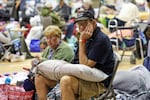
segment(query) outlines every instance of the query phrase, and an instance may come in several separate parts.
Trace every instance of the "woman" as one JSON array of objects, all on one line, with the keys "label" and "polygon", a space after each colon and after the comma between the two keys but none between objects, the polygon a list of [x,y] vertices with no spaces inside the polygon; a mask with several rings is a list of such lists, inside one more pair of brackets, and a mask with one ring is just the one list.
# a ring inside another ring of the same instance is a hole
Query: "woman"
[{"label": "woman", "polygon": [[[43,52],[42,56],[37,58],[39,59],[38,60],[40,62],[50,59],[56,59],[63,60],[69,62],[71,62],[72,61],[74,57],[74,53],[72,49],[67,45],[69,44],[66,44],[63,40],[62,42],[61,36],[62,32],[57,26],[52,25],[48,26],[45,30],[44,33],[47,39],[48,46]],[[39,100],[46,100],[46,96],[48,92],[48,88],[47,87],[51,85],[52,84],[53,84],[50,80],[46,78],[39,74],[38,73],[35,77],[35,84],[37,93]],[[32,61],[32,65],[34,66],[34,62],[37,61],[37,60],[33,60],[35,61]]]},{"label": "woman", "polygon": [[49,26],[45,29],[44,34],[45,35],[47,40],[48,46],[43,52],[41,57],[39,58],[38,58],[40,62],[41,62],[48,59],[59,59],[64,60],[70,62],[71,62],[74,56],[74,52],[73,51],[61,38],[61,36],[62,32],[58,26],[51,25]]}]

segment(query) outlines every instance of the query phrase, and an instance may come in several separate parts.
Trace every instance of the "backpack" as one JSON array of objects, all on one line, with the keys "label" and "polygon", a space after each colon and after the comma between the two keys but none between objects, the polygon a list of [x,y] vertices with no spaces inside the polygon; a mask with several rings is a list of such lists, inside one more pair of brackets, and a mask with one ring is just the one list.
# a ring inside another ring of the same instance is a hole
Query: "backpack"
[{"label": "backpack", "polygon": [[3,9],[0,9],[0,21],[9,21],[10,17],[10,16],[8,11]]},{"label": "backpack", "polygon": [[40,40],[38,39],[33,39],[32,41],[31,39],[30,46],[30,51],[33,52],[40,52],[41,51],[40,46]]},{"label": "backpack", "polygon": [[148,44],[148,48],[147,55],[148,53],[147,57],[144,58],[143,64],[150,72],[150,39]]}]

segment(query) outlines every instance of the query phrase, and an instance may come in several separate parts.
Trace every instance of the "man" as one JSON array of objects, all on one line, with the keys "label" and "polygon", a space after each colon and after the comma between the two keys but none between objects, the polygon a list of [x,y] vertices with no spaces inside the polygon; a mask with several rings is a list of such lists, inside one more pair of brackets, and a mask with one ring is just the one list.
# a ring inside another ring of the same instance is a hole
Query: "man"
[{"label": "man", "polygon": [[66,23],[68,21],[71,14],[71,8],[66,4],[64,0],[59,0],[59,5],[57,5],[55,9],[53,10],[57,12],[60,17],[61,15],[61,19],[62,17],[65,21]]},{"label": "man", "polygon": [[56,25],[63,30],[65,25],[65,21],[61,19],[59,15],[57,15],[57,14],[54,10],[53,12],[52,4],[48,2],[47,2],[41,10],[41,14],[40,19],[41,17],[41,22],[42,24],[44,29],[49,25]]},{"label": "man", "polygon": [[[101,31],[99,27],[97,27],[96,22],[92,13],[88,11],[84,11],[84,12],[79,13],[77,18],[76,19],[76,23],[79,29],[80,35],[81,33],[79,40],[79,63],[82,64],[87,65],[87,67],[96,68],[103,71],[104,72],[109,75],[111,75],[113,71],[114,63],[113,51],[111,46],[111,42],[110,42],[108,37],[103,33]],[[84,99],[88,99],[91,97],[95,97],[99,95],[104,92],[107,87],[108,81],[98,82],[90,82],[79,79],[73,76],[66,75],[61,78],[60,83],[61,92],[62,100],[75,100],[78,98],[79,100]]]}]

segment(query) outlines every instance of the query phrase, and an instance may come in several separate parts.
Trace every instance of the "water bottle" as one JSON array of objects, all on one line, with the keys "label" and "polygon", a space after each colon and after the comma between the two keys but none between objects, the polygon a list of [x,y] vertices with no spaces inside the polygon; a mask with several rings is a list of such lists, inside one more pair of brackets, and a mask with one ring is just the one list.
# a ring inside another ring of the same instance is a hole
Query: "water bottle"
[{"label": "water bottle", "polygon": [[38,65],[40,61],[36,58],[34,58],[33,62],[33,66],[34,66]]},{"label": "water bottle", "polygon": [[5,80],[5,84],[10,84],[11,82],[11,78],[7,77]]}]

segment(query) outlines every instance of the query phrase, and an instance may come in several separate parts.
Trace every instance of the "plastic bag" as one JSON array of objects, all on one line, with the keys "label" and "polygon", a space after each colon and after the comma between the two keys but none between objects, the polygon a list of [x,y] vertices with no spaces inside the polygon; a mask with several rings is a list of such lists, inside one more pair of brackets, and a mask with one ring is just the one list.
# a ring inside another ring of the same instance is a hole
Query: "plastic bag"
[{"label": "plastic bag", "polygon": [[32,95],[33,97],[34,90],[29,91],[25,91],[23,87],[12,85],[1,84],[0,87],[0,94],[1,98],[0,96],[1,100],[32,100]]}]

